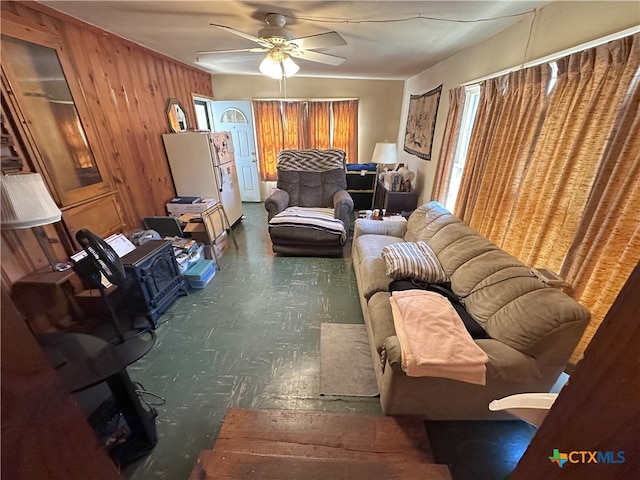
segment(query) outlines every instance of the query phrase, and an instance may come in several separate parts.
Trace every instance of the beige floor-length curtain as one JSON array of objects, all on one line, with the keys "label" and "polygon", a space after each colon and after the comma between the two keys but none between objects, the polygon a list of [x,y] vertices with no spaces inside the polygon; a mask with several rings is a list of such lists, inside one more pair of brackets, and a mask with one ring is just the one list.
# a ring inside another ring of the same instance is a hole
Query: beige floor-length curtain
[{"label": "beige floor-length curtain", "polygon": [[333,143],[332,148],[340,149],[346,151],[346,163],[358,163],[358,104],[358,100],[347,100],[343,101],[332,101],[333,117]]},{"label": "beige floor-length curtain", "polygon": [[[522,178],[530,160],[531,150],[545,116],[547,101],[547,89],[551,75],[551,68],[544,64],[509,73],[499,87],[506,90],[502,97],[502,107],[493,118],[488,118],[492,130],[491,141],[486,147],[483,153],[486,157],[481,176],[475,183],[477,189],[472,208],[468,213],[465,219],[472,227],[481,232],[497,244],[502,246],[513,210],[513,206],[519,197]],[[475,135],[481,134],[479,130],[474,130]]]},{"label": "beige floor-length curtain", "polygon": [[454,88],[449,91],[449,107],[444,136],[432,189],[431,200],[435,200],[444,205],[446,201],[453,166],[456,153],[457,143],[460,132],[463,116],[465,97],[465,86]]},{"label": "beige floor-length curtain", "polygon": [[261,179],[264,181],[275,181],[277,178],[277,155],[283,148],[283,131],[281,110],[279,101],[253,101],[256,123],[255,125],[257,138],[257,145]]},{"label": "beige floor-length curtain", "polygon": [[[592,312],[592,324],[572,360],[577,359],[640,257],[639,233],[640,213],[637,178],[640,159],[637,98],[640,81],[640,33],[559,59],[557,84],[543,106],[516,102],[520,107],[513,108],[514,97],[508,94],[501,97],[499,88],[488,84],[489,94],[498,94],[497,100],[475,125],[470,148],[471,169],[465,169],[459,202],[464,220],[528,265],[546,267],[561,273],[572,286],[569,293]],[[521,116],[526,109],[543,120],[539,125],[521,120]],[[535,134],[519,136],[520,147],[510,141],[520,126]],[[539,93],[539,86],[522,90]],[[505,85],[509,90],[515,84],[510,81]],[[535,82],[538,77],[534,76],[525,80]]]},{"label": "beige floor-length curtain", "polygon": [[610,45],[609,54],[616,58],[621,87],[629,85],[616,93],[622,96],[615,120],[602,155],[590,193],[579,221],[576,234],[565,258],[560,273],[571,282],[573,293],[592,313],[592,320],[572,358],[573,363],[577,362],[627,279],[640,260],[640,36],[636,35]]},{"label": "beige floor-length curtain", "polygon": [[308,139],[307,148],[326,149],[330,148],[331,142],[331,132],[330,128],[331,122],[331,102],[325,101],[310,101],[308,104]]},{"label": "beige floor-length curtain", "polygon": [[458,217],[468,223],[470,218],[489,157],[488,152],[490,151],[497,125],[493,120],[501,115],[505,99],[507,77],[505,76],[486,80],[480,84],[480,94],[474,126],[471,136],[464,169],[454,210]]}]

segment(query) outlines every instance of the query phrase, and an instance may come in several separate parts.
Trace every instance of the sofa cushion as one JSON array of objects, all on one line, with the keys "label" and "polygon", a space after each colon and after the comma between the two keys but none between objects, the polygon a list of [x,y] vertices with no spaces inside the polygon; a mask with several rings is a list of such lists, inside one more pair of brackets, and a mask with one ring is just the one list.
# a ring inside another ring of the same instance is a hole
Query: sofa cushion
[{"label": "sofa cushion", "polygon": [[403,238],[380,234],[368,234],[359,236],[354,239],[352,247],[356,252],[357,258],[361,261],[368,258],[380,258],[382,261],[381,253],[382,249],[387,246],[396,243],[403,242]]},{"label": "sofa cushion", "polygon": [[337,191],[346,189],[346,175],[344,169],[323,172],[308,172],[286,171],[278,171],[277,187],[289,193],[289,206],[333,208],[333,196]]},{"label": "sofa cushion", "polygon": [[368,257],[360,261],[358,268],[360,271],[360,292],[367,301],[377,292],[388,292],[388,286],[391,279],[386,276],[386,268],[385,261],[379,256],[377,257]]},{"label": "sofa cushion", "polygon": [[461,224],[461,220],[449,212],[437,202],[429,202],[418,207],[410,216],[407,223],[407,229],[405,235],[405,240],[415,242],[421,240],[428,242],[435,233],[445,226],[451,224]]},{"label": "sofa cushion", "polygon": [[[574,335],[573,341],[568,342],[564,335],[558,336],[558,345],[553,345],[553,332],[568,328],[580,330],[584,329],[590,318],[589,311],[558,289],[548,287],[531,275],[525,266],[504,268],[482,280],[462,301],[467,309],[484,327],[492,338],[496,339],[522,352],[540,357],[548,354],[555,356],[554,352],[559,349],[569,355],[579,339],[579,335]],[[540,348],[541,343],[547,343],[546,348]],[[548,336],[548,341],[543,340]]]},{"label": "sofa cushion", "polygon": [[438,258],[425,242],[422,241],[418,242],[402,242],[389,245],[383,248],[382,255],[386,264],[386,275],[392,278],[399,279],[410,278],[421,282],[434,283],[443,283],[448,282],[448,278],[439,261]]},{"label": "sofa cushion", "polygon": [[369,323],[373,336],[376,350],[380,355],[387,337],[396,335],[389,298],[392,295],[388,292],[376,292],[369,300],[367,304],[369,315]]}]

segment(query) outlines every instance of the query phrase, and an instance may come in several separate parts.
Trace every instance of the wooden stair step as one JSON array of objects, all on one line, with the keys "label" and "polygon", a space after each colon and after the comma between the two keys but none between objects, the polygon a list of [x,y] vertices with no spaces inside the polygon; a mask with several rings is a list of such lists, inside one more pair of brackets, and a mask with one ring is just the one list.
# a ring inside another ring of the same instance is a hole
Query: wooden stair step
[{"label": "wooden stair step", "polygon": [[295,451],[297,455],[319,458],[333,458],[340,457],[368,459],[382,455],[393,455],[410,459],[420,459],[428,463],[433,463],[433,456],[422,421],[408,417],[385,417],[348,415],[319,412],[284,410],[229,409],[225,417],[214,448],[219,451],[248,452],[266,454],[291,454]]},{"label": "wooden stair step", "polygon": [[284,480],[295,479],[354,479],[451,480],[448,466],[435,464],[423,422],[416,418],[349,415],[310,411],[237,409],[233,408],[227,411],[213,449],[201,452],[189,480],[236,479]]},{"label": "wooden stair step", "polygon": [[292,456],[281,456],[208,450],[201,453],[189,480],[228,480],[249,479],[272,480],[324,480],[328,479],[363,480],[379,479],[392,480],[451,480],[448,467],[444,465],[420,463],[394,462],[340,458],[312,458]]}]

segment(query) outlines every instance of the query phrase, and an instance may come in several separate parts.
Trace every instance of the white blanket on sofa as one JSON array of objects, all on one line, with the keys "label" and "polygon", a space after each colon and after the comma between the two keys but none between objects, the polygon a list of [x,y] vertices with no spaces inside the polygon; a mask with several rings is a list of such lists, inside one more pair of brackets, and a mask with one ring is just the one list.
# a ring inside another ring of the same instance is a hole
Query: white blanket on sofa
[{"label": "white blanket on sofa", "polygon": [[446,298],[434,292],[419,290],[394,291],[390,300],[396,333],[402,351],[402,368],[408,376],[431,376],[447,378],[482,385],[486,384],[486,364],[489,360],[487,355],[472,339],[459,316]]}]

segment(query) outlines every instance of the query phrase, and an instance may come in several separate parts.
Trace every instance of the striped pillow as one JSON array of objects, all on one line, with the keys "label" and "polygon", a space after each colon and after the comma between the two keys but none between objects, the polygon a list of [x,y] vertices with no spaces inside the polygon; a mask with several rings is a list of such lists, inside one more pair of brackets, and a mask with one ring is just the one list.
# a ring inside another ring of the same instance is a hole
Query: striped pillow
[{"label": "striped pillow", "polygon": [[396,279],[410,278],[421,282],[432,283],[445,283],[450,280],[441,265],[436,255],[428,245],[423,241],[416,242],[418,243],[410,242],[397,243],[383,247],[382,254],[386,264],[386,272],[387,276]]}]

